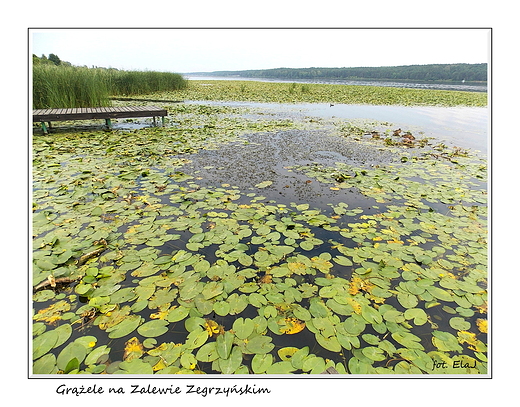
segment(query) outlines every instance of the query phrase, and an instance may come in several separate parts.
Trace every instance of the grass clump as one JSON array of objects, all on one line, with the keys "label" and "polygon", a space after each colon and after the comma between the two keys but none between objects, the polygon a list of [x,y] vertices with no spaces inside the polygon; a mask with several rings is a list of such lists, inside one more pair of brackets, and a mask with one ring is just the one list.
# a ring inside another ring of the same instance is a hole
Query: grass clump
[{"label": "grass clump", "polygon": [[33,108],[61,108],[110,106],[110,97],[122,95],[138,95],[156,92],[173,91],[183,89],[187,86],[187,82],[181,75],[167,72],[145,71],[122,71],[114,69],[78,67],[70,66],[58,66],[46,64],[38,64],[33,67]]}]

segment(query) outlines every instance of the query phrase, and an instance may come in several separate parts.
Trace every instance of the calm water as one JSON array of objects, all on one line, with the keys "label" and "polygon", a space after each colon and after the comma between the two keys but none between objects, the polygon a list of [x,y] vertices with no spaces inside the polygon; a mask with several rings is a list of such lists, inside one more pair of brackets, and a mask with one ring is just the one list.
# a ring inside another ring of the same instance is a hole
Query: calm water
[{"label": "calm water", "polygon": [[305,83],[328,84],[356,85],[361,86],[374,86],[391,87],[404,88],[425,89],[448,90],[480,92],[487,92],[487,85],[483,84],[469,83],[462,82],[454,83],[428,83],[384,81],[350,80],[329,80],[325,79],[321,80],[274,79],[266,78],[254,78],[235,76],[224,77],[214,76],[197,76],[188,74],[183,76],[187,79],[196,80],[245,80],[267,82],[292,83]]},{"label": "calm water", "polygon": [[390,123],[396,128],[414,133],[421,133],[423,137],[433,138],[448,145],[477,150],[487,155],[491,143],[489,127],[489,110],[485,107],[447,107],[419,106],[386,106],[337,104],[333,106],[326,104],[278,104],[247,102],[212,102],[205,101],[192,103],[239,106],[265,109],[277,115],[290,115],[294,114],[329,119],[337,118],[344,119],[361,119],[369,121],[386,122]]}]

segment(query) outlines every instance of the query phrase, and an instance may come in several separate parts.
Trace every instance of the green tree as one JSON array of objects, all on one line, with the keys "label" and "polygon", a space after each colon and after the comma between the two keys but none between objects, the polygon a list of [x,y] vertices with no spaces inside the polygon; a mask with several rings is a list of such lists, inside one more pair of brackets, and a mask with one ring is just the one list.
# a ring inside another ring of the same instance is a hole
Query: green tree
[{"label": "green tree", "polygon": [[50,53],[48,59],[56,65],[60,65],[61,64],[61,60],[60,59],[57,55]]}]

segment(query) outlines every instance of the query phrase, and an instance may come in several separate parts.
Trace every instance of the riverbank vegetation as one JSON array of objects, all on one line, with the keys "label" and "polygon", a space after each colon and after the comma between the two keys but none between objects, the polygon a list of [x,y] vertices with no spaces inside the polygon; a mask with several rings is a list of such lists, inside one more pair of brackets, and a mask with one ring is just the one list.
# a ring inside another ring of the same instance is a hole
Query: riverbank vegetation
[{"label": "riverbank vegetation", "polygon": [[204,75],[227,76],[237,76],[253,78],[269,78],[302,80],[307,79],[346,79],[395,80],[426,81],[451,81],[455,82],[470,81],[487,82],[487,64],[481,63],[479,64],[437,64],[373,67],[325,68],[314,67],[310,68],[281,68],[258,70],[230,71],[218,71],[204,74]]},{"label": "riverbank vegetation", "polygon": [[279,103],[311,103],[393,105],[469,106],[487,106],[487,93],[473,92],[396,88],[369,86],[358,86],[327,84],[287,83],[279,83],[247,81],[190,80],[187,87],[179,91],[150,95],[145,97],[161,98],[168,100],[200,100],[223,101],[243,101],[271,103],[275,101]]},{"label": "riverbank vegetation", "polygon": [[41,62],[33,65],[33,108],[61,108],[110,106],[110,97],[117,95],[137,95],[155,92],[180,90],[186,87],[187,81],[180,75],[175,73],[151,71],[123,71],[115,69],[78,67],[65,64],[45,63]]}]

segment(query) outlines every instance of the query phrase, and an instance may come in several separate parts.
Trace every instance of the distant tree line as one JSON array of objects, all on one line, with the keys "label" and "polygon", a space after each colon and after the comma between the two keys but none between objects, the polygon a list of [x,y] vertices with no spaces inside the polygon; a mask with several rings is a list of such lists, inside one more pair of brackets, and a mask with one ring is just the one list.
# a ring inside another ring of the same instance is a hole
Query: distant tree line
[{"label": "distant tree line", "polygon": [[228,71],[217,71],[205,74],[220,76],[237,76],[256,78],[268,78],[301,80],[305,79],[358,80],[366,79],[375,80],[399,80],[422,81],[464,81],[487,82],[487,63],[479,64],[440,64],[375,67],[333,68],[280,68],[260,70]]},{"label": "distant tree line", "polygon": [[70,62],[63,61],[55,54],[51,53],[48,57],[44,55],[40,57],[34,54],[32,55],[33,65],[41,65],[39,64],[46,65],[67,66],[71,66]]}]

